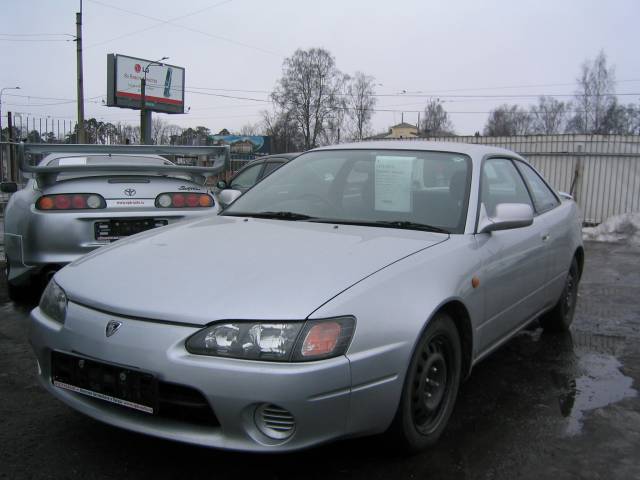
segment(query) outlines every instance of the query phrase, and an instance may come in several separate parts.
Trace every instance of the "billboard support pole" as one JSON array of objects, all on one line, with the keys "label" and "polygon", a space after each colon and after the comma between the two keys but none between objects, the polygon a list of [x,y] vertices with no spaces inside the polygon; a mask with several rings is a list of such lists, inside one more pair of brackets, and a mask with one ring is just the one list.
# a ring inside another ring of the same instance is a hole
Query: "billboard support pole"
[{"label": "billboard support pole", "polygon": [[146,74],[147,70],[145,68],[144,76],[141,80],[141,94],[140,117],[140,143],[144,145],[148,143],[147,132],[147,118],[145,106],[146,102],[145,98],[146,82]]}]

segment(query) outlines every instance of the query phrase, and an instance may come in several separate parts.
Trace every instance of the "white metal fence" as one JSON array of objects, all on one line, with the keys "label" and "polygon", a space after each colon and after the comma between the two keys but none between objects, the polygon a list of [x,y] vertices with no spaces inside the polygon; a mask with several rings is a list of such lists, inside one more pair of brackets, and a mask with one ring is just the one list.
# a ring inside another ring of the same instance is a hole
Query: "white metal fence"
[{"label": "white metal fence", "polygon": [[541,172],[556,190],[571,193],[575,197],[583,212],[585,224],[597,224],[614,215],[640,211],[640,136],[562,134],[564,135],[536,135],[501,137],[467,136],[441,137],[431,137],[427,139],[415,139],[489,145],[493,145],[509,149],[522,155],[537,169]]}]

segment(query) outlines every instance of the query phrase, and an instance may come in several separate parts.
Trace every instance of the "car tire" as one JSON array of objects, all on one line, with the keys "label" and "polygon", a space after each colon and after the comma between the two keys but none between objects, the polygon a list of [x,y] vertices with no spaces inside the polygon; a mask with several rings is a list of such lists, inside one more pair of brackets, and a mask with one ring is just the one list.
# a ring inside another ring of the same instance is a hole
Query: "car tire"
[{"label": "car tire", "polygon": [[562,295],[554,307],[540,317],[540,323],[545,331],[557,332],[568,331],[573,320],[577,299],[577,295],[580,276],[578,263],[575,257],[574,257],[566,277]]},{"label": "car tire", "polygon": [[397,440],[396,445],[401,446],[403,450],[413,453],[423,450],[435,444],[444,430],[454,408],[461,377],[461,365],[462,361],[460,337],[452,319],[448,314],[441,312],[432,319],[419,340],[408,368],[398,409],[389,433]]}]

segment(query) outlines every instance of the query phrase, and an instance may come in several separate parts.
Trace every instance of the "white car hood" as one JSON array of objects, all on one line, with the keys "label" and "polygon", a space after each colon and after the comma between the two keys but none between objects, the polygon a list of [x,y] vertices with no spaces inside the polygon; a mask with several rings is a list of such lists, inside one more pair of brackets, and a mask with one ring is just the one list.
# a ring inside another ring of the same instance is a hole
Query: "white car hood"
[{"label": "white car hood", "polygon": [[409,230],[216,216],[174,225],[138,235],[97,250],[71,264],[57,273],[54,280],[66,291],[70,301],[122,315],[201,325],[221,319],[304,319],[321,305],[362,279],[406,256],[446,240],[447,235]]}]

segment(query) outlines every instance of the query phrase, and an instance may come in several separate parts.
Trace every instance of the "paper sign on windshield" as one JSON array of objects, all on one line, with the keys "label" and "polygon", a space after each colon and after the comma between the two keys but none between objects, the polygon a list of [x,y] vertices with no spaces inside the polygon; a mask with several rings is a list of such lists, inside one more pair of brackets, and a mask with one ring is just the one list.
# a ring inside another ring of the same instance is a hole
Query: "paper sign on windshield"
[{"label": "paper sign on windshield", "polygon": [[381,211],[404,212],[411,212],[411,185],[413,168],[415,157],[383,156],[377,156],[375,163],[375,210]]}]

